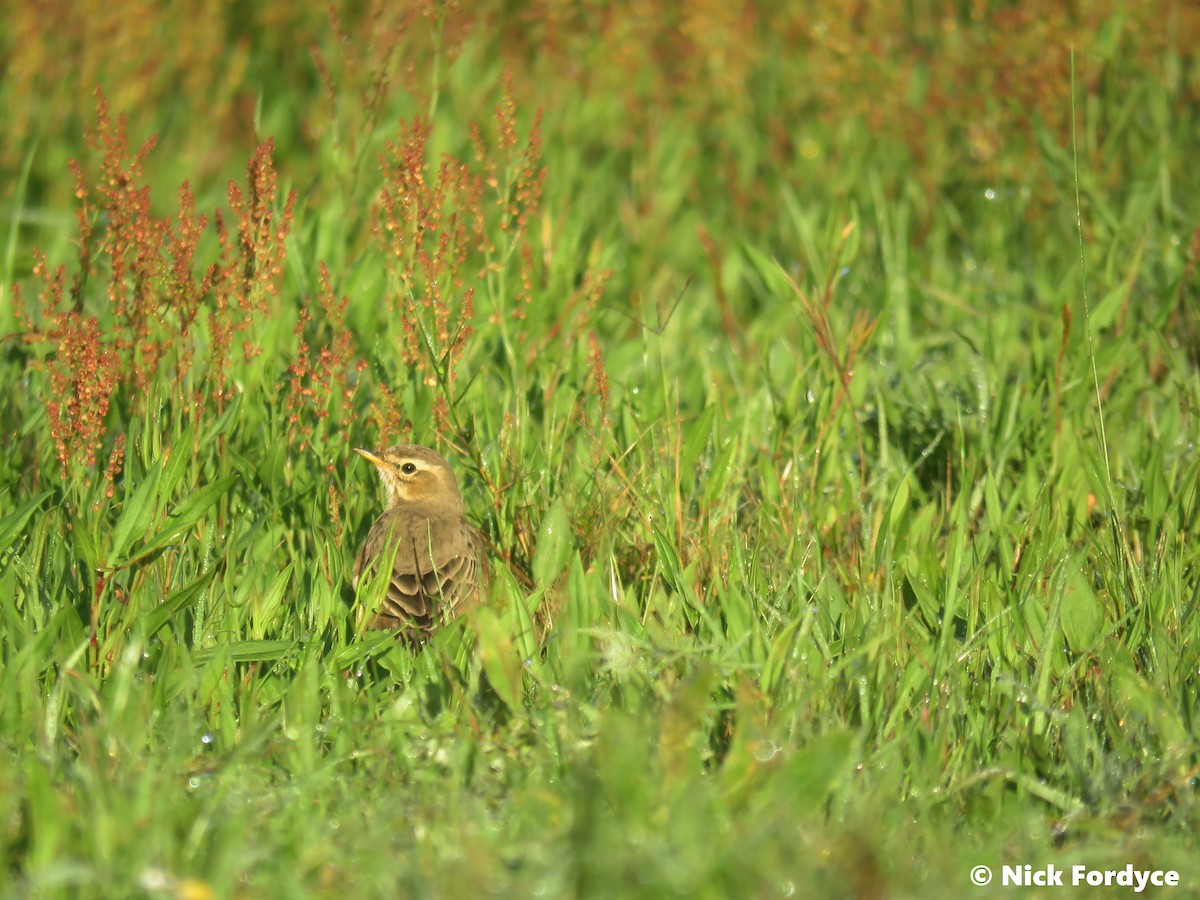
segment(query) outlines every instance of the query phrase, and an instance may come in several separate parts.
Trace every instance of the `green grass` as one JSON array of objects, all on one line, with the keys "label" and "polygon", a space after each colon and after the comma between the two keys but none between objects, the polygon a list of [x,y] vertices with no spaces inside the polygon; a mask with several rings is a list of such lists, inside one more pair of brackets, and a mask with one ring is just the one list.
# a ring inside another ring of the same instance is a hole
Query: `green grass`
[{"label": "green grass", "polygon": [[[270,223],[278,226],[291,187],[299,198],[277,263],[232,247],[228,278],[248,277],[222,310],[210,289],[184,338],[185,290],[160,270],[145,281],[151,321],[130,325],[107,295],[136,293],[112,275],[113,211],[98,212],[78,305],[118,356],[94,465],[73,450],[61,465],[54,438],[54,375],[73,372],[50,328],[33,248],[72,278],[79,270],[69,156],[97,188],[101,161],[77,130],[49,126],[3,156],[19,161],[0,200],[4,229],[0,428],[10,437],[0,463],[0,879],[15,896],[792,896],[1001,896],[1000,866],[1178,869],[1185,893],[1200,891],[1196,830],[1200,820],[1200,543],[1197,539],[1200,286],[1196,272],[1197,121],[1186,78],[1162,79],[1141,53],[1080,59],[1079,140],[1034,123],[1005,143],[992,179],[950,130],[922,156],[860,117],[776,119],[808,72],[796,55],[764,50],[742,95],[621,83],[592,55],[578,61],[594,88],[528,64],[513,79],[515,146],[491,111],[505,99],[503,49],[516,37],[486,18],[455,54],[420,57],[413,93],[389,80],[371,117],[353,78],[372,83],[327,36],[335,103],[312,68],[273,70],[274,42],[249,45],[259,138],[277,135]],[[486,608],[415,652],[354,630],[353,555],[382,502],[375,476],[351,449],[402,439],[439,446],[453,461],[472,516],[498,551]],[[376,164],[420,112],[431,113],[424,179],[434,185],[441,153],[496,172],[496,187],[445,204],[482,230],[439,266],[373,236],[386,177]],[[177,186],[187,179],[210,226],[194,243],[193,282],[220,256],[212,210],[236,233],[227,180],[247,194],[253,139],[227,146],[171,109],[123,107],[133,147],[159,133],[140,178],[152,200],[134,222],[178,215]],[[815,146],[817,153],[779,151],[779,128]],[[508,205],[542,165],[544,194]],[[540,163],[522,157],[540,107]],[[120,435],[124,467],[110,482],[104,467]],[[163,352],[157,365],[123,342],[142,338]],[[995,870],[991,889],[969,885],[975,864]],[[471,148],[470,123],[480,124],[483,163]],[[35,321],[15,317],[13,283]],[[456,331],[470,289],[470,333]]]}]

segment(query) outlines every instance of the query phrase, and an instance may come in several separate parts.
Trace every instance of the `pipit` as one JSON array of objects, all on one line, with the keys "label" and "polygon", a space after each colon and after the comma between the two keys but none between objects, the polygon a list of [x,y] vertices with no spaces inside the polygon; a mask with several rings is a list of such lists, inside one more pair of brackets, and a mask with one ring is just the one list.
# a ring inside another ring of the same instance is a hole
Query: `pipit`
[{"label": "pipit", "polygon": [[355,450],[378,468],[386,493],[386,509],[371,528],[354,564],[354,586],[373,579],[380,565],[392,564],[391,577],[379,609],[368,623],[371,628],[398,629],[409,643],[420,643],[478,599],[486,564],[479,532],[465,519],[463,501],[454,475],[445,459],[431,450],[417,445],[398,445],[377,453]]}]

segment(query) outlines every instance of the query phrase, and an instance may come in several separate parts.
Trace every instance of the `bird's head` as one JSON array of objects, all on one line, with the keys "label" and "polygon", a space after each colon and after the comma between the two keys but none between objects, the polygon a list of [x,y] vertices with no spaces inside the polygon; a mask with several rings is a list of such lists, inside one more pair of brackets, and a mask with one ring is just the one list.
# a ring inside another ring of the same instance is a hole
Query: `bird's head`
[{"label": "bird's head", "polygon": [[399,504],[430,504],[442,507],[448,512],[462,512],[463,502],[453,473],[445,459],[433,451],[417,445],[397,445],[376,453],[356,448],[358,453],[376,466],[386,490],[386,507],[390,509]]}]

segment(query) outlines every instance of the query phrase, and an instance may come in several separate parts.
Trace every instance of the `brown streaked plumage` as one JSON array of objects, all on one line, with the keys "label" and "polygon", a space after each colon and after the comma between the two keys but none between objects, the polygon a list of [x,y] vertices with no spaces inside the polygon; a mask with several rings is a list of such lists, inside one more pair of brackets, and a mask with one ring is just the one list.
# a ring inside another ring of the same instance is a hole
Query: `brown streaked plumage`
[{"label": "brown streaked plumage", "polygon": [[478,599],[486,564],[479,532],[465,519],[463,502],[454,475],[445,459],[434,451],[415,445],[398,445],[377,453],[355,450],[377,467],[386,491],[385,511],[371,528],[354,564],[354,587],[373,578],[380,563],[393,560],[391,578],[377,613],[370,619],[369,627],[400,630],[403,637],[411,643],[419,643]]}]

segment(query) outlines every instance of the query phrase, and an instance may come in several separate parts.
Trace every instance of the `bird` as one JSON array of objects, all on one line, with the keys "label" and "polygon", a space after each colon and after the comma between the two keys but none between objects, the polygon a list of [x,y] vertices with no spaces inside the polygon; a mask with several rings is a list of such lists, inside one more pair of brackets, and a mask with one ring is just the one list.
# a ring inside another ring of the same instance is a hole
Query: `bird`
[{"label": "bird", "polygon": [[375,465],[385,488],[385,512],[374,522],[355,560],[353,588],[377,576],[380,565],[391,565],[391,576],[378,611],[367,621],[368,627],[398,630],[398,636],[413,646],[423,643],[442,626],[479,600],[486,567],[482,536],[466,519],[463,500],[455,477],[446,459],[424,446],[401,444],[376,452],[356,448],[357,453]]}]

